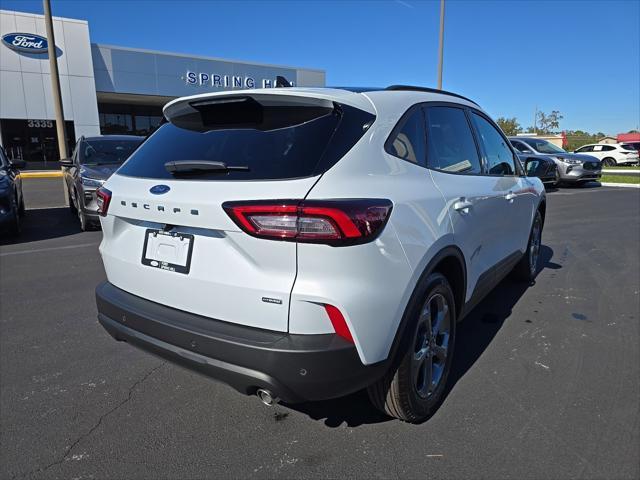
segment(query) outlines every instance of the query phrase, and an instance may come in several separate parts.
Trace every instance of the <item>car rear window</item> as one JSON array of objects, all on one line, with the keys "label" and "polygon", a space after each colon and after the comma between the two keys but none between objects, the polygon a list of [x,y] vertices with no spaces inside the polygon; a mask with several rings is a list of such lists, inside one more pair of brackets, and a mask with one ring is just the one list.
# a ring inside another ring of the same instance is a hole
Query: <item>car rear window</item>
[{"label": "car rear window", "polygon": [[622,144],[621,147],[625,150],[629,150],[633,151],[638,149],[638,147],[633,144]]},{"label": "car rear window", "polygon": [[[231,180],[270,180],[308,177],[322,173],[336,163],[360,138],[376,117],[371,114],[349,106],[335,104],[333,108],[326,109],[286,108],[278,107],[272,111],[256,112],[253,108],[243,111],[207,111],[201,112],[201,124],[195,125],[192,118],[162,125],[156,132],[152,134],[118,171],[120,175],[158,179]],[[165,162],[182,160],[223,162],[227,167],[237,166],[248,167],[247,171],[212,172],[200,173],[196,176],[174,176],[165,169]]]}]

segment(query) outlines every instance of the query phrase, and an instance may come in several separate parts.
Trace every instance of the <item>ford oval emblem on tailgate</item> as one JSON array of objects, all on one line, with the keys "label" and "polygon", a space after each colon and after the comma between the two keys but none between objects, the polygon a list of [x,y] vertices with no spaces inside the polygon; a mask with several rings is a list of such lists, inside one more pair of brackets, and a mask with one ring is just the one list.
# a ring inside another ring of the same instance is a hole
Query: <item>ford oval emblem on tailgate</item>
[{"label": "ford oval emblem on tailgate", "polygon": [[150,188],[150,193],[157,195],[163,194],[168,192],[170,189],[170,187],[166,185],[156,185]]}]

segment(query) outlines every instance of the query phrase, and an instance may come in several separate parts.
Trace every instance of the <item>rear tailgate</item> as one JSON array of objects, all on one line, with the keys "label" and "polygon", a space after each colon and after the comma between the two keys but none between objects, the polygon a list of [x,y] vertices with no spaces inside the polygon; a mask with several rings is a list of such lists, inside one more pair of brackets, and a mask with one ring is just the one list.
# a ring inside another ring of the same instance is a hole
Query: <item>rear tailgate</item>
[{"label": "rear tailgate", "polygon": [[[108,280],[116,286],[130,293],[167,306],[221,320],[269,330],[287,331],[290,293],[296,276],[296,243],[254,238],[239,229],[223,209],[221,204],[232,201],[303,199],[323,172],[340,159],[362,135],[364,122],[375,118],[370,113],[308,94],[294,96],[261,92],[241,95],[233,91],[233,95],[211,96],[225,101],[212,103],[210,98],[185,99],[168,105],[164,110],[171,123],[162,125],[104,185],[112,194],[107,216],[102,218],[104,236],[100,248]],[[243,170],[169,173],[164,163],[176,161],[202,161],[247,168]]]},{"label": "rear tailgate", "polygon": [[[260,328],[287,331],[289,296],[296,273],[296,243],[266,241],[252,237],[241,231],[226,214],[220,205],[225,201],[270,198],[303,198],[314,183],[315,177],[285,182],[247,182],[240,187],[234,182],[163,181],[171,190],[159,197],[148,192],[159,181],[115,175],[107,184],[113,195],[108,216],[102,219],[104,235],[100,249],[109,281],[127,292],[174,308],[222,320]],[[163,229],[167,224],[176,226],[173,231],[194,235],[189,274],[163,270],[142,263],[145,238],[148,229]]]}]

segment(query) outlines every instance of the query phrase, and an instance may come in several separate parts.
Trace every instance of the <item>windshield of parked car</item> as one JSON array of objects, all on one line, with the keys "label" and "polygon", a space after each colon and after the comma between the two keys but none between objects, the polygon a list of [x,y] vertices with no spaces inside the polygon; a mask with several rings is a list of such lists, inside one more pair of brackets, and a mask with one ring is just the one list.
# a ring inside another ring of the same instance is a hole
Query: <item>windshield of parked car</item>
[{"label": "windshield of parked car", "polygon": [[86,165],[122,164],[141,143],[143,139],[121,139],[117,140],[111,139],[107,140],[98,139],[94,140],[86,140],[81,144],[80,163]]},{"label": "windshield of parked car", "polygon": [[522,141],[533,147],[534,150],[540,153],[546,154],[567,153],[564,149],[560,148],[548,141],[540,139],[528,138],[524,139],[523,137]]}]

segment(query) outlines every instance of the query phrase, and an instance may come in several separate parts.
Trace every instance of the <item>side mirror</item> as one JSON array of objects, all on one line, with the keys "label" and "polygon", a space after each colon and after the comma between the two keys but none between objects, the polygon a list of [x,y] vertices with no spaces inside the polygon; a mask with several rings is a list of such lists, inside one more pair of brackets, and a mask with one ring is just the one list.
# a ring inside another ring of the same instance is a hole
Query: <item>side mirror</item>
[{"label": "side mirror", "polygon": [[60,159],[59,162],[63,167],[72,167],[73,165],[73,160],[70,158],[63,158],[65,159]]},{"label": "side mirror", "polygon": [[24,169],[26,166],[26,161],[22,159],[10,159],[9,162],[11,166],[12,167],[16,169]]}]

